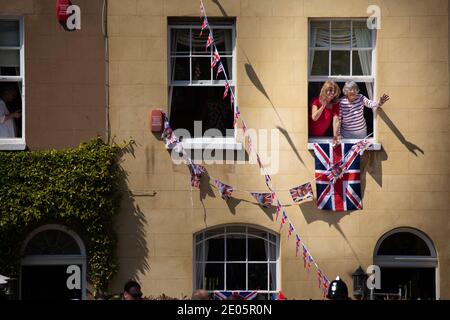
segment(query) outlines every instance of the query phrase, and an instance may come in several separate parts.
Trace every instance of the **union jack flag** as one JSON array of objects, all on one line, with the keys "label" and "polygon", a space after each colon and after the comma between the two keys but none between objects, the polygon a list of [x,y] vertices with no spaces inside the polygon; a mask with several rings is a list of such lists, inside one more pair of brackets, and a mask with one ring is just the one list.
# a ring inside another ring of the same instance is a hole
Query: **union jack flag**
[{"label": "union jack flag", "polygon": [[276,213],[276,220],[278,220],[279,214],[282,210],[282,206],[280,202],[277,200]]},{"label": "union jack flag", "polygon": [[233,127],[236,127],[237,122],[240,116],[240,111],[239,111],[237,106],[236,105],[236,110],[234,114],[234,122]]},{"label": "union jack flag", "polygon": [[298,253],[301,240],[299,236],[298,235],[297,233],[296,235],[296,258],[298,255]]},{"label": "union jack flag", "polygon": [[266,208],[268,208],[271,206],[273,199],[273,194],[271,193],[251,193],[251,194],[257,201],[260,205]]},{"label": "union jack flag", "polygon": [[360,159],[359,155],[360,147],[355,147],[351,144],[339,144],[333,148],[330,144],[314,144],[315,158],[315,171],[317,191],[317,205],[320,210],[343,211],[362,209],[362,205],[360,185]]},{"label": "union jack flag", "polygon": [[228,82],[226,82],[225,85],[225,90],[223,95],[223,99],[224,99],[226,98],[228,94],[229,86]]},{"label": "union jack flag", "polygon": [[323,276],[323,295],[322,299],[324,300],[328,291],[329,283],[330,283],[327,277],[325,276]]},{"label": "union jack flag", "polygon": [[216,77],[217,79],[219,75],[219,74],[223,72],[224,72],[223,64],[221,63],[220,63],[217,70]]},{"label": "union jack flag", "polygon": [[282,213],[282,217],[280,227],[280,232],[282,228],[286,222],[287,218],[288,218],[285,211],[283,209]]},{"label": "union jack flag", "polygon": [[213,299],[216,300],[225,300],[229,299],[230,295],[235,297],[239,300],[254,300],[256,297],[258,293],[257,291],[214,291],[214,294]]},{"label": "union jack flag", "polygon": [[206,44],[206,48],[205,50],[206,52],[211,45],[213,41],[211,36],[211,32],[208,36],[207,42]]},{"label": "union jack flag", "polygon": [[222,198],[223,199],[226,201],[230,199],[231,197],[232,192],[234,191],[233,187],[230,186],[225,184],[218,180],[215,180],[215,183]]},{"label": "union jack flag", "polygon": [[206,170],[203,166],[195,164],[191,162],[190,164],[189,162],[189,166],[191,173],[191,183],[192,187],[199,188],[200,186],[200,180],[201,176]]},{"label": "union jack flag", "polygon": [[[231,92],[232,94],[230,96],[230,102],[232,108],[234,101],[234,96],[233,92]],[[229,90],[232,91],[232,89]]]},{"label": "union jack flag", "polygon": [[312,198],[313,197],[313,193],[311,183],[307,183],[291,189],[290,188],[290,193],[293,200],[293,201],[297,203],[302,201],[308,198]]},{"label": "union jack flag", "polygon": [[204,30],[208,27],[208,23],[206,18],[204,18],[201,28],[200,35],[199,35],[201,38],[202,34],[203,30]]},{"label": "union jack flag", "polygon": [[306,268],[307,259],[309,255],[307,250],[305,246],[303,244],[302,246],[303,258],[304,264],[304,268]]},{"label": "union jack flag", "polygon": [[212,70],[215,66],[220,60],[220,56],[217,50],[217,48],[214,52],[213,56],[214,56],[213,60],[211,64],[211,68]]},{"label": "union jack flag", "polygon": [[288,236],[288,240],[292,234],[292,233],[294,230],[294,228],[291,223],[289,223]]}]

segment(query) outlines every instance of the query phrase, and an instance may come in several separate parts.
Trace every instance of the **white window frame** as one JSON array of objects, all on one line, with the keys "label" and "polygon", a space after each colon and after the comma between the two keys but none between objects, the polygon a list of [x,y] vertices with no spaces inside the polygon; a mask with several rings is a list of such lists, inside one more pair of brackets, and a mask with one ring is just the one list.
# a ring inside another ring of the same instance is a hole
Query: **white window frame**
[{"label": "white window frame", "polygon": [[16,138],[10,139],[0,138],[0,150],[6,151],[21,150],[25,150],[26,148],[25,138],[26,134],[26,129],[25,122],[26,124],[25,99],[25,58],[24,35],[24,20],[22,16],[0,16],[0,20],[4,21],[7,20],[19,21],[19,28],[20,42],[19,47],[2,47],[2,49],[13,49],[15,50],[20,49],[20,76],[6,76],[0,75],[0,82],[17,82],[21,83],[22,117],[21,115],[22,125],[22,138]]},{"label": "white window frame", "polygon": [[[172,102],[171,87],[205,87],[225,87],[225,80],[213,80],[214,70],[211,70],[211,80],[204,80],[192,81],[192,58],[197,57],[205,57],[205,55],[192,55],[192,29],[200,29],[201,25],[187,24],[168,24],[168,41],[167,45],[168,53],[168,81],[169,85],[168,100],[168,112],[170,118]],[[183,147],[187,149],[212,149],[235,150],[242,150],[242,143],[237,143],[237,130],[235,130],[234,137],[201,137],[185,139],[182,143]],[[218,23],[211,26],[211,30],[218,29],[232,29],[232,55],[221,54],[221,58],[232,58],[232,78],[229,79],[230,87],[233,91],[236,99],[235,100],[234,109],[237,104],[237,87],[236,83],[237,73],[236,44],[236,26],[234,22],[232,25]],[[188,55],[172,55],[171,48],[171,37],[174,29],[190,29],[190,51]],[[179,57],[189,58],[190,62],[190,81],[172,81],[172,58]],[[213,51],[209,49],[211,60],[213,57]],[[204,30],[205,34],[210,30]],[[222,99],[219,95],[216,99]],[[231,75],[227,74],[228,78]]]},{"label": "white window frame", "polygon": [[[331,21],[350,21],[350,31],[353,35],[353,22],[358,21],[366,21],[368,18],[361,18],[350,17],[346,18],[310,18],[308,21],[308,42],[307,46],[308,54],[308,87],[310,82],[324,82],[328,80],[339,82],[352,80],[356,82],[373,82],[373,98],[377,97],[376,64],[377,49],[376,42],[377,33],[375,28],[372,31],[372,48],[357,48],[360,49],[372,49],[372,64],[371,66],[372,76],[352,76],[353,62],[353,44],[351,43],[350,48],[343,49],[342,47],[333,48],[331,44],[328,48],[310,48],[311,22],[318,21],[328,21],[330,24],[330,38],[331,36]],[[335,75],[331,75],[331,52],[334,51],[350,51],[350,76]],[[311,53],[312,50],[317,51],[329,51],[329,61],[328,76],[321,76],[311,75],[310,65]],[[367,150],[381,150],[381,144],[376,141],[378,141],[377,118],[377,110],[373,110],[373,137],[368,140],[372,142],[372,145]],[[331,142],[332,138],[314,138],[308,137],[308,150],[314,150],[314,143],[327,143]],[[342,142],[347,143],[355,143],[359,141],[359,139],[342,139]]]},{"label": "white window frame", "polygon": [[[196,273],[197,275],[197,264],[204,264],[208,263],[217,264],[223,264],[224,270],[224,288],[219,291],[253,291],[248,288],[248,264],[264,264],[268,267],[267,278],[267,286],[268,290],[257,290],[258,293],[265,294],[277,294],[281,289],[281,276],[280,253],[280,236],[272,231],[262,227],[253,225],[229,224],[227,225],[215,226],[201,231],[195,234],[193,238],[193,286],[194,290],[204,288],[197,288]],[[276,259],[271,261],[269,256],[266,261],[248,261],[248,248],[249,228],[256,229],[267,233],[267,238],[261,238],[251,234],[252,238],[258,238],[264,240],[267,247],[271,243],[275,245],[276,250],[275,251]],[[204,246],[202,244],[202,260],[197,260],[196,253],[196,245],[217,237],[223,237],[224,241],[224,261],[206,261],[205,258]],[[227,243],[227,235],[238,235],[245,236],[246,242],[246,261],[227,261],[226,257]],[[226,289],[227,273],[227,264],[246,264],[246,288],[238,289]],[[276,264],[276,287],[274,290],[270,290],[270,264]],[[223,233],[219,233],[209,238],[205,238],[205,233],[217,229],[221,229],[225,229]],[[241,227],[245,228],[245,233],[239,232],[229,232],[226,230],[230,227]],[[203,238],[197,242],[196,237],[201,234],[203,234]],[[275,242],[271,241],[269,235],[275,236]],[[214,293],[214,291],[208,291],[208,293]]]}]

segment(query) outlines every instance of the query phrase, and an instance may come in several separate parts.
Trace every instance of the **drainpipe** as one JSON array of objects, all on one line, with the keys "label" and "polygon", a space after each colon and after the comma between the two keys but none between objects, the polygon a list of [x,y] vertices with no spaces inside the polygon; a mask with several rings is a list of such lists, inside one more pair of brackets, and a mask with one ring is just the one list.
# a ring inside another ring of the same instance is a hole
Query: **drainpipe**
[{"label": "drainpipe", "polygon": [[108,0],[103,0],[102,15],[102,32],[104,37],[105,53],[104,59],[105,65],[105,123],[106,135],[105,135],[107,143],[110,143],[111,135],[110,123],[109,102],[109,43],[108,39],[107,16]]}]

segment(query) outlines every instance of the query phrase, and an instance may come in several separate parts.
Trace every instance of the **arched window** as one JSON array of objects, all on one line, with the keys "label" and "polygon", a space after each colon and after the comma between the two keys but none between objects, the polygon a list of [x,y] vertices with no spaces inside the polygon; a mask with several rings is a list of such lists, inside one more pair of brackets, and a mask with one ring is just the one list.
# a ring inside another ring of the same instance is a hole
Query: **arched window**
[{"label": "arched window", "polygon": [[419,230],[411,228],[397,228],[387,233],[381,237],[376,246],[374,252],[374,264],[380,266],[381,276],[381,289],[375,292],[375,296],[386,298],[387,297],[395,297],[403,299],[420,299],[424,300],[435,299],[439,298],[439,291],[437,285],[437,274],[436,270],[438,263],[437,254],[431,239]]},{"label": "arched window", "polygon": [[278,236],[271,232],[256,227],[232,225],[205,230],[195,235],[195,255],[194,259],[195,263],[194,269],[195,289],[205,289],[211,292],[216,291],[256,291],[267,294],[276,293],[278,285],[277,277],[278,269],[279,241]]},{"label": "arched window", "polygon": [[24,256],[21,263],[20,298],[24,300],[73,300],[86,299],[86,251],[82,240],[76,233],[61,225],[52,224],[42,226],[31,233],[24,242],[23,251]]}]

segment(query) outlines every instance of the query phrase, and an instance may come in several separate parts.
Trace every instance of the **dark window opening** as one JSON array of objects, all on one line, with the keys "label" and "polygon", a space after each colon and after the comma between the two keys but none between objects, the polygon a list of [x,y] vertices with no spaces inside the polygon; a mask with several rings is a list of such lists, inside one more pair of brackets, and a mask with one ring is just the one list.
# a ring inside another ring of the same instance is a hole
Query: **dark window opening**
[{"label": "dark window opening", "polygon": [[23,129],[22,126],[22,119],[23,113],[22,102],[22,98],[21,94],[22,86],[20,82],[0,82],[0,118],[9,114],[19,114],[19,117],[14,117],[11,119],[0,122],[0,139],[15,138],[21,138]]},{"label": "dark window opening", "polygon": [[418,256],[430,256],[431,254],[430,250],[427,244],[418,236],[412,233],[406,232],[398,232],[387,237],[381,244],[378,250],[377,255],[395,255]]}]

